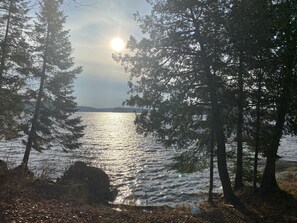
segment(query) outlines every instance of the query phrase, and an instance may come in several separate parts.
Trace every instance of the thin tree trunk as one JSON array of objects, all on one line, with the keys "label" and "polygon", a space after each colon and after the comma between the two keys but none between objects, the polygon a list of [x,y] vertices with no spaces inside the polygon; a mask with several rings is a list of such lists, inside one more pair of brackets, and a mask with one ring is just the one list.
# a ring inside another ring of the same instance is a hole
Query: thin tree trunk
[{"label": "thin tree trunk", "polygon": [[23,167],[26,167],[28,163],[29,158],[33,143],[33,141],[36,135],[38,120],[38,118],[40,111],[42,99],[44,89],[44,85],[46,77],[46,73],[47,57],[48,52],[49,32],[49,28],[48,26],[46,40],[46,44],[44,54],[42,70],[40,83],[38,95],[35,108],[34,115],[32,121],[32,123],[26,146],[26,148],[23,159],[22,164]]},{"label": "thin tree trunk", "polygon": [[257,190],[257,184],[258,162],[258,158],[260,139],[260,125],[261,127],[260,118],[260,113],[261,99],[262,85],[261,87],[262,79],[262,70],[260,70],[260,73],[258,79],[258,85],[257,96],[256,115],[256,124],[255,143],[255,150],[254,159],[253,178],[253,192],[255,193]]},{"label": "thin tree trunk", "polygon": [[217,156],[218,168],[219,174],[223,189],[224,194],[224,198],[226,202],[234,202],[235,198],[232,188],[227,167],[226,152],[225,142],[225,138],[220,115],[220,110],[218,106],[216,95],[216,91],[215,93],[213,89],[211,90],[212,100],[212,110],[213,110],[212,114],[214,118],[215,123],[216,123],[214,127],[215,132],[215,136],[217,140]]},{"label": "thin tree trunk", "polygon": [[211,102],[212,109],[211,109],[214,122],[214,129],[215,137],[217,141],[217,152],[218,168],[219,174],[223,189],[225,202],[232,203],[237,199],[233,192],[227,166],[226,154],[225,139],[222,121],[221,118],[221,111],[219,106],[218,101],[214,78],[212,74],[208,65],[204,47],[205,46],[201,45],[201,50],[202,54],[205,59],[205,68],[208,82],[208,86],[210,94]]},{"label": "thin tree trunk", "polygon": [[[213,118],[214,124],[215,122],[214,129],[215,136],[217,143],[217,156],[218,168],[219,174],[223,189],[224,196],[224,200],[228,203],[232,203],[237,202],[237,198],[233,192],[229,175],[227,165],[226,155],[225,138],[222,120],[221,119],[221,110],[218,103],[218,99],[216,89],[216,83],[215,78],[211,71],[210,66],[207,55],[204,42],[200,35],[199,25],[195,24],[197,41],[200,43],[201,51],[201,56],[203,60],[204,70],[206,75],[208,88],[209,90],[211,106],[211,114]],[[195,17],[192,12],[193,21],[195,21]]]},{"label": "thin tree trunk", "polygon": [[243,181],[243,172],[242,174],[243,168],[243,141],[242,143],[243,137],[242,138],[243,130],[243,103],[244,99],[243,84],[243,52],[242,50],[240,51],[239,62],[238,83],[239,92],[238,93],[238,110],[237,131],[237,154],[236,173],[234,189],[237,190],[243,187],[244,186]]},{"label": "thin tree trunk", "polygon": [[214,162],[214,131],[213,122],[211,119],[211,135],[210,152],[210,176],[209,189],[208,198],[208,202],[211,203],[213,202],[213,176],[214,164],[213,166]]}]

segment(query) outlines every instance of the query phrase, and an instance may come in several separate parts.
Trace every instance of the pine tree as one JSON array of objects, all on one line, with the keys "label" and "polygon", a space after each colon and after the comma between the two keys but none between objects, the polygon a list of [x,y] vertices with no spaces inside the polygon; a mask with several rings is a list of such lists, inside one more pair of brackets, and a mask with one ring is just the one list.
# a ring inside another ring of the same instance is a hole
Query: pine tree
[{"label": "pine tree", "polygon": [[0,2],[0,23],[1,27],[0,32],[0,60],[1,58],[0,65],[0,139],[9,139],[17,137],[20,130],[20,122],[19,118],[21,113],[24,109],[24,95],[26,86],[25,82],[31,67],[30,51],[30,47],[26,40],[29,31],[28,22],[30,18],[27,16],[28,10],[27,3],[23,0],[5,0]]},{"label": "pine tree", "polygon": [[28,139],[26,143],[26,149],[23,160],[22,165],[27,166],[31,149],[33,148],[39,151],[54,146],[59,146],[64,150],[77,148],[81,145],[77,140],[84,135],[82,132],[84,128],[81,124],[80,117],[75,116],[76,106],[75,99],[72,95],[73,91],[73,82],[76,75],[82,72],[82,67],[73,68],[74,64],[74,60],[71,56],[72,52],[72,48],[69,39],[69,31],[64,29],[65,17],[59,7],[61,2],[57,0],[43,0],[41,3],[41,11],[37,16],[37,20],[35,23],[34,35],[35,43],[34,60],[36,61],[34,69],[34,74],[37,82],[39,82],[39,87],[36,91],[36,97],[32,102],[34,105],[32,117],[29,121],[30,129],[27,129]]}]

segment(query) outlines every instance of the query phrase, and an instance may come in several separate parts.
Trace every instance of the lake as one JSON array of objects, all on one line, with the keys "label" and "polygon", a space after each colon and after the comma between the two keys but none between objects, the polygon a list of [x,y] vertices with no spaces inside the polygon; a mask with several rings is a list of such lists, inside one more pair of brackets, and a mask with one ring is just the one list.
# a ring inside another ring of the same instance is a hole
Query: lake
[{"label": "lake", "polygon": [[[52,177],[60,176],[64,170],[77,160],[83,161],[91,165],[102,168],[110,177],[112,185],[118,188],[119,194],[115,202],[120,203],[140,205],[167,205],[174,206],[179,203],[197,203],[205,199],[208,191],[209,177],[208,169],[202,172],[187,174],[183,174],[167,168],[168,164],[172,163],[172,158],[176,152],[171,149],[166,149],[161,145],[155,142],[153,136],[145,137],[136,133],[136,129],[134,124],[135,114],[131,113],[119,113],[81,112],[77,114],[82,116],[83,124],[86,125],[85,135],[82,139],[82,148],[78,150],[65,153],[56,148],[39,153],[35,151],[32,152],[29,162],[31,169],[38,174],[45,172]],[[12,166],[20,164],[24,150],[24,146],[19,142],[11,142],[0,143],[0,159],[6,160]],[[283,156],[285,160],[296,160],[297,154],[296,148],[297,142],[297,138],[288,136],[283,139],[279,155]],[[215,192],[220,192],[220,184],[217,172],[215,172]]]}]

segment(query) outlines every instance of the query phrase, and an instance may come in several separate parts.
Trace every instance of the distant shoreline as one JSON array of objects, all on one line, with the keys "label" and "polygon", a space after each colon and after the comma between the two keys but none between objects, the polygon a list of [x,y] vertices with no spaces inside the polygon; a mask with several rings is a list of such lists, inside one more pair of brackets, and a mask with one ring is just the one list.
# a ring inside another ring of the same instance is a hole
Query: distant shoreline
[{"label": "distant shoreline", "polygon": [[141,113],[143,110],[144,109],[134,108],[116,107],[112,108],[97,108],[85,106],[77,106],[77,112],[111,112],[128,113]]}]

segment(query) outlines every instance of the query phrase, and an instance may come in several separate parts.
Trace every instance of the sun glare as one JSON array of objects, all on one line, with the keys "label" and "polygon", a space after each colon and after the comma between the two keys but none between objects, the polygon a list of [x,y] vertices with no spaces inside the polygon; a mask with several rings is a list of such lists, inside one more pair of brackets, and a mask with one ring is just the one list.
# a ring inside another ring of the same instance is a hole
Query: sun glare
[{"label": "sun glare", "polygon": [[111,48],[117,52],[119,52],[123,50],[125,46],[124,42],[121,38],[117,37],[116,37],[112,39],[111,44]]}]

